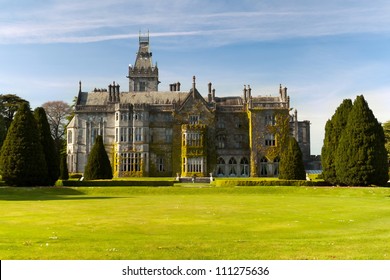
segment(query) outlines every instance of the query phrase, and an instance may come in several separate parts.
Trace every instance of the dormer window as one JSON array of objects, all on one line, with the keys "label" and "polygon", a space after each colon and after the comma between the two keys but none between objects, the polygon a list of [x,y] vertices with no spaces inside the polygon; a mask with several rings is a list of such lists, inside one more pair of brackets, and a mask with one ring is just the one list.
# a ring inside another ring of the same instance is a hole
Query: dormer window
[{"label": "dormer window", "polygon": [[193,125],[198,124],[199,124],[199,119],[200,119],[199,115],[190,115],[189,118],[189,124]]}]

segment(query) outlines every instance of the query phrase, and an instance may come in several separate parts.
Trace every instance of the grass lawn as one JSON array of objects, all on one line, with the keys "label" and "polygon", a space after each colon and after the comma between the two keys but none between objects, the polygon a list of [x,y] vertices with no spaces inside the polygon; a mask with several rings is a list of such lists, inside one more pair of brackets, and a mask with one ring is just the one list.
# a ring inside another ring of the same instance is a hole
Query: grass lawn
[{"label": "grass lawn", "polygon": [[390,259],[390,188],[239,187],[219,188],[206,187],[200,184],[189,184],[178,187],[149,188],[145,187],[75,188],[0,188],[0,259],[280,259]]}]

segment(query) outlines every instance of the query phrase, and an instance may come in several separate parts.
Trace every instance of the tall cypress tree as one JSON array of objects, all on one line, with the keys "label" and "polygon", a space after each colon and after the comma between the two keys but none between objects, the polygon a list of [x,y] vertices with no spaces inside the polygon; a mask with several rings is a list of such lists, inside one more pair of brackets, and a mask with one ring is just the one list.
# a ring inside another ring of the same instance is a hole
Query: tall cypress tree
[{"label": "tall cypress tree", "polygon": [[10,126],[5,140],[1,149],[0,162],[2,170],[2,175],[3,179],[7,184],[17,186],[29,186],[46,185],[47,181],[47,167],[45,158],[40,140],[36,122],[28,104],[29,103],[23,103],[19,108]]},{"label": "tall cypress tree", "polygon": [[302,158],[302,153],[298,143],[294,137],[290,136],[288,140],[287,148],[281,154],[279,173],[279,179],[294,180],[305,180],[306,175]]},{"label": "tall cypress tree", "polygon": [[363,96],[356,97],[351,111],[349,115],[347,124],[341,136],[337,150],[335,161],[337,178],[342,184],[354,186],[383,185],[387,182],[388,178],[387,153],[386,154],[384,133],[382,127],[373,114]]},{"label": "tall cypress tree", "polygon": [[324,180],[332,184],[337,184],[338,182],[336,172],[335,160],[336,154],[337,149],[340,137],[347,123],[349,114],[352,108],[352,103],[351,99],[345,99],[336,110],[334,114],[331,119],[327,121],[325,128],[325,134],[323,148],[322,146],[321,160],[323,171],[322,170]]},{"label": "tall cypress tree", "polygon": [[60,174],[59,179],[64,180],[68,180],[69,178],[69,174],[67,164],[67,155],[65,154],[61,154],[60,161]]},{"label": "tall cypress tree", "polygon": [[37,107],[34,111],[34,116],[36,120],[41,143],[43,148],[43,152],[44,152],[48,170],[47,183],[49,185],[53,185],[57,180],[59,176],[59,162],[58,153],[53,139],[51,135],[50,126],[48,122],[45,110],[41,107]]},{"label": "tall cypress tree", "polygon": [[96,137],[95,145],[94,144],[88,157],[87,165],[85,166],[84,177],[86,180],[103,179],[112,179],[113,175],[111,165],[103,143],[103,139],[101,135]]}]

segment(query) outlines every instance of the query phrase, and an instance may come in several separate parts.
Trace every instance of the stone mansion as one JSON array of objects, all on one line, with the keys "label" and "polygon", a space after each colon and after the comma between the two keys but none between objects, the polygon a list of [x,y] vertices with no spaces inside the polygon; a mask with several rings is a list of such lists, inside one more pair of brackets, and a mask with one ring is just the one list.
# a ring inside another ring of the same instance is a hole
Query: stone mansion
[{"label": "stone mansion", "polygon": [[[120,86],[114,82],[105,89],[96,89],[90,92],[83,92],[80,84],[74,116],[67,128],[67,159],[69,172],[83,172],[90,152],[97,135],[102,135],[106,150],[112,165],[114,177],[135,176],[167,176],[171,177],[207,176],[211,173],[215,176],[228,177],[273,177],[278,175],[279,159],[279,149],[281,133],[291,133],[297,140],[302,150],[304,162],[310,159],[310,121],[298,121],[296,109],[290,116],[290,98],[287,93],[287,88],[279,87],[279,92],[274,96],[255,96],[250,86],[244,86],[243,91],[237,96],[217,96],[210,82],[207,95],[203,96],[197,89],[195,75],[193,79],[192,88],[188,91],[183,91],[179,82],[170,84],[170,91],[159,91],[159,71],[157,65],[153,64],[149,44],[149,36],[140,36],[138,52],[133,66],[129,66],[128,72],[129,88],[127,92],[121,91]],[[286,116],[288,129],[277,129],[277,122]]]}]

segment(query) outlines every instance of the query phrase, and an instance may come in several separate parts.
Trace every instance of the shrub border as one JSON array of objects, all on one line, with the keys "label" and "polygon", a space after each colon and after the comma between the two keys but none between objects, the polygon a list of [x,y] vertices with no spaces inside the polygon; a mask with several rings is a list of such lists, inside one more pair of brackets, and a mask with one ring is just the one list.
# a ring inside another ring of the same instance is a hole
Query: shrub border
[{"label": "shrub border", "polygon": [[56,186],[63,187],[107,187],[130,186],[145,186],[160,187],[173,186],[176,181],[172,180],[167,181],[157,180],[100,180],[77,181],[73,180],[59,180],[56,182]]}]

